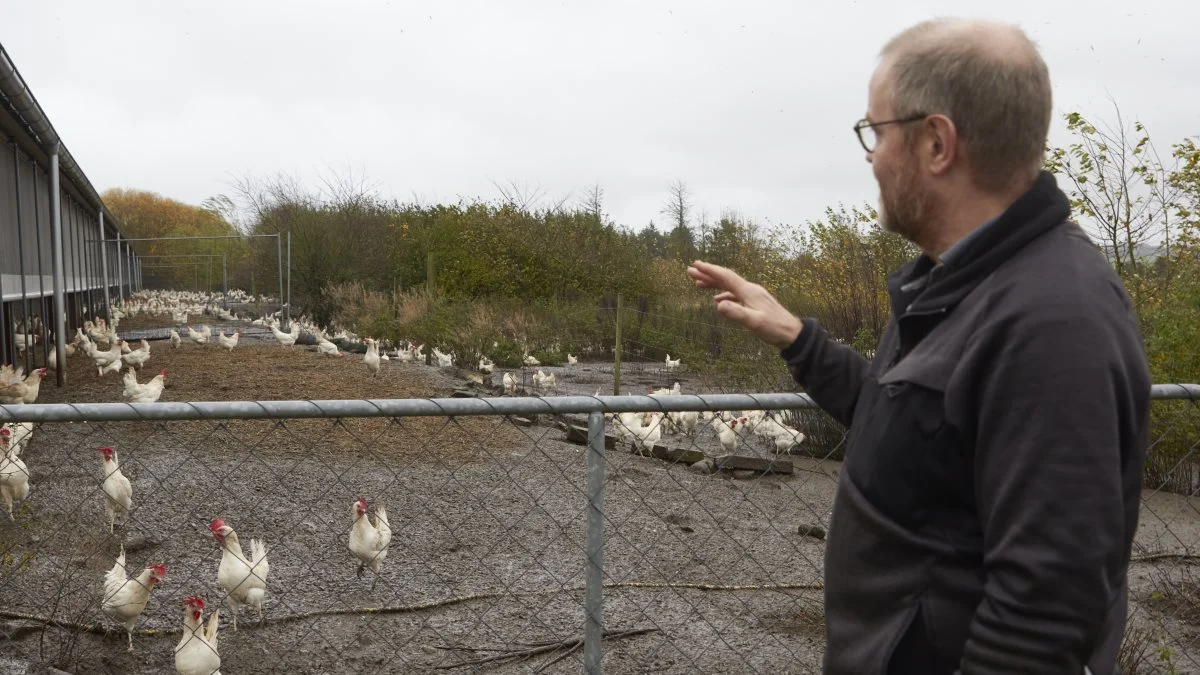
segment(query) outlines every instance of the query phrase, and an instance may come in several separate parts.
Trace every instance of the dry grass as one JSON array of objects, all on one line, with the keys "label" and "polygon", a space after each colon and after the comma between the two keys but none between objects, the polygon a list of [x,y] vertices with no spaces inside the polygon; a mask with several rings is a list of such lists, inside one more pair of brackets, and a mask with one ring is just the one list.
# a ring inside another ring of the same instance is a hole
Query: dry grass
[{"label": "dry grass", "polygon": [[1157,569],[1152,576],[1154,590],[1149,600],[1150,606],[1162,613],[1195,626],[1200,626],[1200,579],[1190,564],[1166,565]]},{"label": "dry grass", "polygon": [[1156,667],[1156,655],[1153,650],[1157,641],[1155,632],[1129,621],[1118,656],[1118,666],[1122,675],[1141,675],[1160,672]]}]

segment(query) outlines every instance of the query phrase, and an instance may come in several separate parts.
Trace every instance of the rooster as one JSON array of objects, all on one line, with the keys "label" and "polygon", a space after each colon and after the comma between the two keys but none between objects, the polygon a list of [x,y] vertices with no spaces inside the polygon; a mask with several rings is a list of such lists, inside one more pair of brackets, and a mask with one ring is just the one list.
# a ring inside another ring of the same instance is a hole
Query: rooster
[{"label": "rooster", "polygon": [[8,511],[11,520],[15,520],[13,505],[15,501],[22,501],[28,497],[30,490],[29,480],[30,476],[28,468],[22,460],[17,457],[16,452],[10,445],[12,437],[12,430],[7,426],[2,426],[0,430],[0,497]]},{"label": "rooster", "polygon": [[102,485],[106,504],[106,513],[110,522],[110,534],[114,533],[116,516],[119,512],[124,522],[128,515],[132,502],[132,490],[131,481],[121,472],[117,455],[114,449],[110,447],[104,447],[99,449],[102,459],[103,468],[105,475]]},{"label": "rooster", "polygon": [[175,667],[178,675],[220,675],[220,661],[217,636],[220,609],[215,607],[206,624],[202,625],[201,620],[205,603],[199,596],[192,595],[185,598],[183,602],[184,610],[183,633],[175,648]]},{"label": "rooster", "polygon": [[359,561],[357,574],[360,579],[363,574],[365,566],[369,565],[375,576],[371,588],[374,589],[379,578],[381,564],[387,555],[392,533],[389,524],[386,508],[377,504],[375,508],[375,524],[371,523],[367,514],[367,500],[360,496],[352,505],[352,515],[354,519],[349,538],[349,550]]},{"label": "rooster", "polygon": [[210,530],[223,550],[218,572],[218,582],[226,592],[232,615],[233,630],[237,632],[237,621],[240,605],[245,604],[251,606],[257,611],[260,623],[264,617],[262,607],[266,592],[266,582],[269,570],[266,546],[257,539],[250,539],[251,556],[249,560],[245,557],[236,532],[219,517],[210,523]]},{"label": "rooster", "polygon": [[125,553],[123,545],[114,565],[105,575],[103,588],[104,594],[101,606],[103,613],[111,619],[124,625],[127,631],[128,651],[133,652],[132,631],[137,620],[147,605],[151,591],[164,580],[167,572],[166,566],[160,563],[150,563],[136,578],[128,579],[125,564]]}]

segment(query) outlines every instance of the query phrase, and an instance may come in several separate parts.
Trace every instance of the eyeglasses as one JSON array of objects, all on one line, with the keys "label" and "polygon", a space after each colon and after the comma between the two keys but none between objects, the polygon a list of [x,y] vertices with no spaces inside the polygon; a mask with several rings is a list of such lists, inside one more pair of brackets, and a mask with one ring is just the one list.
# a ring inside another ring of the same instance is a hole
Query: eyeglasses
[{"label": "eyeglasses", "polygon": [[869,153],[874,152],[877,137],[875,131],[875,127],[888,124],[907,123],[922,120],[929,115],[922,113],[907,117],[871,123],[868,119],[864,118],[858,121],[853,128],[863,148]]}]

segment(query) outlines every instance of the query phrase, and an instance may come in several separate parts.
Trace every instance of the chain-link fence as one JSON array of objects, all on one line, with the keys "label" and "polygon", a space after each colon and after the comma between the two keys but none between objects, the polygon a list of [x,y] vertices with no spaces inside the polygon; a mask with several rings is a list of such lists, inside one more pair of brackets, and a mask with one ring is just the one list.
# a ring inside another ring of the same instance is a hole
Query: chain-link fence
[{"label": "chain-link fence", "polygon": [[[602,659],[607,672],[818,672],[824,635],[821,593],[823,542],[839,468],[834,449],[803,434],[814,411],[808,398],[795,393],[522,398],[481,398],[462,394],[457,398],[419,399],[0,406],[8,455],[0,471],[5,502],[14,497],[13,520],[0,519],[0,672],[32,672],[43,664],[82,673],[213,672],[244,673],[479,672],[597,672]],[[1200,577],[1191,570],[1200,542],[1194,465],[1200,437],[1200,386],[1160,385],[1154,388],[1157,434],[1131,576],[1134,606],[1123,662],[1126,674],[1200,668]]]}]

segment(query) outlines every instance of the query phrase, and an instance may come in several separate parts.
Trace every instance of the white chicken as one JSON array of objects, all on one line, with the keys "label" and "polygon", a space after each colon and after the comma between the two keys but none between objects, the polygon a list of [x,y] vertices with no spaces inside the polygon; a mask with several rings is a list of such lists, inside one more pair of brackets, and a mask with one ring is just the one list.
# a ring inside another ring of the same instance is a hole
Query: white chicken
[{"label": "white chicken", "polygon": [[[146,403],[155,402],[160,398],[165,386],[166,370],[160,370],[159,374],[152,378],[147,382],[143,384],[133,383],[137,387],[132,393],[122,393],[129,398],[131,403]],[[130,390],[130,382],[126,380],[126,392]]]},{"label": "white chicken", "polygon": [[142,390],[143,385],[138,383],[136,379],[136,372],[131,366],[122,378],[124,386],[122,393],[122,398],[129,398],[138,393]]},{"label": "white chicken", "polygon": [[676,359],[672,360],[669,354],[667,354],[665,360],[665,369],[668,371],[674,370],[676,368],[680,365],[681,359]]},{"label": "white chicken", "polygon": [[138,349],[126,353],[121,357],[125,364],[136,367],[140,369],[150,358],[150,347],[148,342],[142,338]]},{"label": "white chicken", "polygon": [[644,416],[639,414],[636,418],[634,423],[629,429],[633,437],[635,449],[638,453],[647,456],[651,454],[654,446],[661,438],[663,426],[662,422],[663,412],[652,412]]},{"label": "white chicken", "polygon": [[118,458],[114,449],[110,447],[105,447],[98,449],[101,455],[104,474],[102,489],[105,496],[106,514],[110,522],[110,534],[115,532],[115,521],[119,513],[123,520],[127,518],[132,502],[132,489],[131,482],[121,471]]},{"label": "white chicken", "polygon": [[354,518],[349,537],[349,550],[359,562],[357,574],[360,579],[366,566],[370,567],[375,576],[371,588],[374,590],[379,578],[381,565],[387,554],[392,533],[388,519],[386,508],[377,504],[375,508],[375,521],[373,525],[367,514],[367,500],[360,496],[352,505],[352,517]]},{"label": "white chicken", "polygon": [[[123,353],[121,349],[122,340],[115,340],[108,351],[100,351],[93,342],[85,346],[97,369],[98,377],[102,376],[105,368],[110,366],[115,362],[119,365],[122,361]],[[120,365],[116,366],[119,370]]]},{"label": "white chicken", "polygon": [[205,602],[198,596],[192,595],[183,599],[184,615],[182,635],[174,650],[175,668],[178,675],[220,675],[221,660],[219,655],[217,634],[219,618],[219,607],[214,609],[206,624],[201,623]]},{"label": "white chicken", "polygon": [[496,366],[495,362],[485,356],[479,356],[479,372],[480,372],[486,375],[490,375],[492,371]]},{"label": "white chicken", "polygon": [[201,326],[202,331],[195,331],[189,324],[186,328],[189,340],[197,344],[202,345],[207,343],[211,330],[206,324]]},{"label": "white chicken", "polygon": [[736,451],[738,443],[738,436],[735,430],[739,423],[744,423],[748,421],[747,417],[734,418],[727,422],[719,416],[713,418],[711,425],[716,432],[723,450],[727,453],[731,454]]},{"label": "white chicken", "polygon": [[280,330],[276,324],[271,324],[270,328],[274,337],[281,346],[290,347],[294,347],[298,336],[290,333],[286,333]]},{"label": "white chicken", "polygon": [[567,365],[576,365],[578,362],[578,357],[571,355],[569,352],[567,355]]},{"label": "white chicken", "polygon": [[686,436],[694,436],[699,422],[699,411],[680,411],[668,413],[667,419],[670,421],[671,425],[677,432],[681,431]]},{"label": "white chicken", "polygon": [[363,341],[367,344],[367,349],[363,359],[364,364],[374,377],[378,376],[380,369],[380,365],[381,361],[378,349],[378,342],[371,338],[367,338]]},{"label": "white chicken", "polygon": [[433,350],[433,354],[435,358],[436,364],[439,367],[452,367],[454,364],[454,357],[452,353],[446,353],[442,352],[435,347]]},{"label": "white chicken", "polygon": [[775,417],[764,414],[753,427],[753,432],[757,435],[769,438],[774,444],[777,453],[786,454],[805,440],[806,436],[798,430],[780,422]]},{"label": "white chicken", "polygon": [[13,505],[16,501],[22,501],[28,497],[30,490],[30,473],[25,463],[15,455],[11,446],[12,432],[8,426],[2,426],[0,430],[0,496],[8,512],[10,520],[15,520]]},{"label": "white chicken", "polygon": [[231,352],[237,345],[240,334],[240,331],[236,331],[227,337],[221,329],[218,334],[218,343],[221,347],[226,349]]},{"label": "white chicken", "polygon": [[170,342],[173,348],[179,348],[181,345],[182,339],[180,335],[177,330],[172,328],[170,331]]},{"label": "white chicken", "polygon": [[554,373],[547,374],[540,369],[538,369],[533,376],[534,385],[539,389],[553,389],[556,383]]},{"label": "white chicken", "polygon": [[15,457],[19,457],[25,447],[32,439],[34,431],[34,425],[30,422],[15,422],[2,425],[11,431],[10,454]]},{"label": "white chicken", "polygon": [[266,545],[257,539],[250,539],[251,557],[247,559],[240,544],[237,533],[220,518],[215,518],[210,525],[210,529],[223,551],[218,571],[217,579],[219,584],[228,594],[227,599],[232,615],[233,630],[237,633],[237,620],[240,606],[244,604],[256,609],[260,623],[263,618],[263,604],[266,594],[266,582],[269,571]]},{"label": "white chicken", "polygon": [[505,393],[515,396],[517,392],[518,380],[516,376],[509,372],[504,372],[502,379],[502,383]]},{"label": "white chicken", "polygon": [[321,354],[333,357],[340,357],[344,356],[336,344],[326,339],[322,336],[318,336],[317,348],[318,354]]},{"label": "white chicken", "polygon": [[165,565],[160,563],[150,563],[136,578],[127,578],[125,553],[123,545],[114,565],[105,575],[103,585],[103,596],[101,607],[103,613],[111,619],[125,626],[128,640],[128,651],[134,651],[132,643],[132,630],[138,618],[146,608],[152,590],[165,579],[167,569]]},{"label": "white chicken", "polygon": [[[47,368],[38,368],[31,372],[27,377],[23,377],[22,368],[18,367],[14,370],[7,370],[0,375],[0,404],[34,404],[40,392],[40,385],[47,372]],[[10,369],[9,365],[3,368]]]}]

